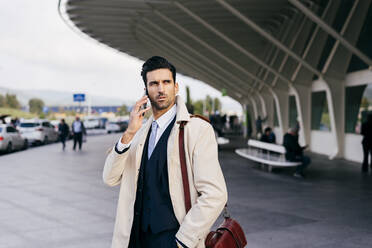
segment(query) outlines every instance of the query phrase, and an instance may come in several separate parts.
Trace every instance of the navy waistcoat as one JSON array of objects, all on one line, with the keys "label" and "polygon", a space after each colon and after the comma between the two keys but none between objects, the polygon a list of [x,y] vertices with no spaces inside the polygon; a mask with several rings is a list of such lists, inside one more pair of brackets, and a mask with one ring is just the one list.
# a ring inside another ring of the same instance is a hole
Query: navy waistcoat
[{"label": "navy waistcoat", "polygon": [[168,139],[175,122],[176,116],[171,122],[163,133],[156,145],[149,159],[148,158],[148,146],[151,130],[149,131],[144,148],[137,185],[137,191],[136,196],[134,221],[132,231],[139,232],[140,229],[144,232],[150,230],[155,234],[167,230],[172,230],[180,227],[174,214],[169,191],[167,160],[167,149]]}]

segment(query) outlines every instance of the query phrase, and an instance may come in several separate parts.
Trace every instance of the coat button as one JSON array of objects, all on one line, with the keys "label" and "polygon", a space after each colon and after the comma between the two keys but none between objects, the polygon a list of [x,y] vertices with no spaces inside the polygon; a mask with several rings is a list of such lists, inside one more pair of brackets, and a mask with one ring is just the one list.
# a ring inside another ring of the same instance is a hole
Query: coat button
[{"label": "coat button", "polygon": [[135,214],[137,217],[139,214],[139,212],[136,211]]}]

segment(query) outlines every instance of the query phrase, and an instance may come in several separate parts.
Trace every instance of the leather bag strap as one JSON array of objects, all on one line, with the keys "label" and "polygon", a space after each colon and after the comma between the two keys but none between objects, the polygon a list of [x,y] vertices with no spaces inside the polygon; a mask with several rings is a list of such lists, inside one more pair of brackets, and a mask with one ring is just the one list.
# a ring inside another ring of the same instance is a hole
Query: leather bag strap
[{"label": "leather bag strap", "polygon": [[185,204],[186,214],[191,208],[191,200],[189,183],[186,162],[185,150],[184,145],[184,126],[185,126],[187,122],[183,121],[182,121],[180,125],[179,138],[179,144],[180,162],[181,168],[182,178],[184,193]]},{"label": "leather bag strap", "polygon": [[[179,141],[179,149],[180,161],[182,177],[184,192],[185,205],[186,213],[191,209],[191,200],[189,183],[187,170],[185,153],[184,144],[184,127],[187,123],[186,121],[182,121],[180,124]],[[228,212],[227,207],[227,203],[224,208],[224,218],[230,218],[230,214]],[[201,118],[206,121],[209,122],[209,120],[204,117],[203,118],[198,115],[191,115],[191,118],[196,117]]]}]

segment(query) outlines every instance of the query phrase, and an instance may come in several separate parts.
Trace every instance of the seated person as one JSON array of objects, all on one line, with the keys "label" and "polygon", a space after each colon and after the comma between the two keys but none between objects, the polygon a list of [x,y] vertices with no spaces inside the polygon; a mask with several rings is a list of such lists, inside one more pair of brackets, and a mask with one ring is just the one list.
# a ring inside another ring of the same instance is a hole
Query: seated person
[{"label": "seated person", "polygon": [[283,140],[283,146],[285,147],[286,151],[286,152],[285,156],[288,161],[297,162],[302,162],[302,164],[298,166],[297,167],[294,176],[300,178],[304,178],[304,171],[311,161],[309,157],[303,155],[303,150],[307,148],[307,146],[302,147],[299,145],[298,138],[299,126],[297,125],[294,127],[289,129],[288,133],[285,134]]},{"label": "seated person", "polygon": [[264,131],[264,133],[261,137],[260,141],[264,142],[271,143],[275,144],[276,142],[276,137],[274,133],[273,133],[271,128],[270,127],[266,127]]}]

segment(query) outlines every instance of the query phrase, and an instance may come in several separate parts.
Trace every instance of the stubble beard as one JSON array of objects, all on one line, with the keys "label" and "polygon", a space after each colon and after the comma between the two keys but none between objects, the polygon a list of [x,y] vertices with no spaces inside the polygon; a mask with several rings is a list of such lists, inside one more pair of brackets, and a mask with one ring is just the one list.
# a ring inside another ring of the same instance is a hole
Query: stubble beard
[{"label": "stubble beard", "polygon": [[174,98],[173,100],[168,98],[167,96],[167,100],[159,104],[156,100],[154,100],[150,97],[149,97],[152,107],[153,107],[157,110],[160,111],[166,109],[171,105],[174,103]]}]

